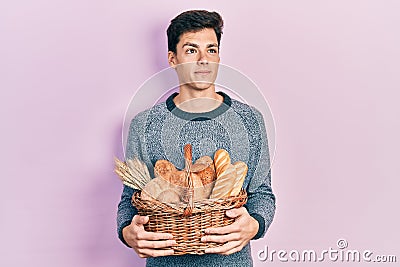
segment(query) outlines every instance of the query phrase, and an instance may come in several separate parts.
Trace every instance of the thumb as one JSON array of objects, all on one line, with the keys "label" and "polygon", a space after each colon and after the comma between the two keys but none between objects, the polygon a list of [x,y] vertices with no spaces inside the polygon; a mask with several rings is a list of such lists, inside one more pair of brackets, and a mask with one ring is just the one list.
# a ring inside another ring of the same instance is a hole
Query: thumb
[{"label": "thumb", "polygon": [[231,218],[235,218],[241,216],[243,213],[243,209],[241,208],[237,208],[235,209],[231,209],[226,211],[226,215]]},{"label": "thumb", "polygon": [[136,225],[140,226],[147,223],[149,221],[149,217],[147,216],[143,216],[135,215],[133,219],[133,220]]}]

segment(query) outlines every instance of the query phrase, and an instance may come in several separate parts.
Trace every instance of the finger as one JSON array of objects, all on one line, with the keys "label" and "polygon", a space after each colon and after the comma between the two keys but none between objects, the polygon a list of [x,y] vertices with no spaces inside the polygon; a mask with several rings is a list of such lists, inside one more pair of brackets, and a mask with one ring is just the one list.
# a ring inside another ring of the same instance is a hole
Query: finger
[{"label": "finger", "polygon": [[153,241],[144,240],[139,240],[137,243],[137,247],[140,249],[151,249],[164,248],[168,248],[172,246],[176,245],[176,241],[174,240]]},{"label": "finger", "polygon": [[219,254],[224,255],[228,255],[238,252],[242,249],[240,246],[237,246],[227,251],[219,253]]},{"label": "finger", "polygon": [[226,211],[226,215],[231,218],[235,218],[241,216],[247,212],[247,210],[243,207],[239,208],[237,208],[228,210]]},{"label": "finger", "polygon": [[134,215],[133,220],[132,220],[135,225],[140,226],[147,223],[149,221],[149,217],[147,216]]},{"label": "finger", "polygon": [[241,243],[238,241],[231,241],[233,242],[229,242],[223,245],[218,247],[210,248],[205,249],[205,253],[207,253],[222,254],[227,255],[228,252],[237,251],[239,251],[239,247]]},{"label": "finger", "polygon": [[138,240],[154,240],[152,241],[161,240],[168,240],[173,239],[173,235],[168,233],[164,233],[148,232],[144,230],[137,232],[136,236]]},{"label": "finger", "polygon": [[222,235],[213,235],[203,236],[201,239],[202,242],[212,242],[224,244],[224,243],[233,241],[237,241],[240,239],[240,235],[236,233],[230,233],[232,234]]},{"label": "finger", "polygon": [[241,231],[240,230],[240,228],[235,222],[230,225],[226,226],[213,228],[208,228],[204,230],[205,234],[219,234],[219,235],[232,233]]},{"label": "finger", "polygon": [[140,257],[144,258],[151,257],[168,256],[175,254],[173,249],[163,250],[165,249],[138,249],[138,251],[137,252]]}]

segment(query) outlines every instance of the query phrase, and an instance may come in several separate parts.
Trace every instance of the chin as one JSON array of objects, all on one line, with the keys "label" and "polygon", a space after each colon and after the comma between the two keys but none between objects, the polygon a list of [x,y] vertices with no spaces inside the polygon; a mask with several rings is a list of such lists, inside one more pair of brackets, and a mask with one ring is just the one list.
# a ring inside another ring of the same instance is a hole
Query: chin
[{"label": "chin", "polygon": [[191,82],[190,87],[196,90],[206,90],[210,88],[211,86],[212,88],[213,83],[199,82],[195,82],[197,83],[192,83]]}]

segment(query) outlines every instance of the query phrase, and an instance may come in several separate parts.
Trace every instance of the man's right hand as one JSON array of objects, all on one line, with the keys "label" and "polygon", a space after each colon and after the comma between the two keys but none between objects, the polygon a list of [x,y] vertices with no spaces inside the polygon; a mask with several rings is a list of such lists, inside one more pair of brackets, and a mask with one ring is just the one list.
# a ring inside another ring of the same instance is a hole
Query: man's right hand
[{"label": "man's right hand", "polygon": [[143,216],[135,215],[132,220],[131,224],[123,228],[122,232],[124,239],[136,252],[141,258],[164,256],[173,255],[174,252],[171,246],[176,245],[176,241],[171,239],[173,238],[172,234],[165,233],[161,233],[149,232],[145,231],[144,226],[149,220],[149,216]]}]

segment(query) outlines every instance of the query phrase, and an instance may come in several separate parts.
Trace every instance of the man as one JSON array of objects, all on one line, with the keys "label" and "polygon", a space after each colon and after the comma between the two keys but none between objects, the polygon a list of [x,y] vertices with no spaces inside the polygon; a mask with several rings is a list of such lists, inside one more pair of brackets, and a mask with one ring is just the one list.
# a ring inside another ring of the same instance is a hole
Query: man
[{"label": "man", "polygon": [[216,150],[222,148],[229,152],[233,162],[242,161],[248,165],[249,169],[243,186],[248,194],[248,202],[244,207],[227,211],[225,215],[236,219],[232,225],[224,227],[207,229],[201,241],[222,243],[220,247],[207,249],[205,255],[192,255],[172,256],[175,242],[171,234],[146,232],[143,225],[150,221],[148,217],[137,215],[137,211],[131,204],[133,189],[125,186],[118,209],[118,234],[122,242],[135,250],[140,257],[147,257],[147,266],[252,266],[252,261],[249,240],[262,238],[272,221],[275,211],[275,197],[271,188],[270,163],[266,131],[261,113],[253,107],[232,99],[225,93],[215,91],[214,83],[218,70],[220,42],[223,24],[222,18],[218,13],[198,10],[184,12],[173,19],[167,31],[168,39],[168,60],[171,67],[175,68],[180,82],[179,93],[174,93],[165,101],[136,115],[130,126],[127,145],[126,158],[138,157],[148,165],[151,174],[156,160],[167,159],[179,168],[183,168],[184,164],[182,148],[184,144],[189,143],[193,145],[193,160],[205,155],[212,157]]}]

